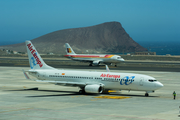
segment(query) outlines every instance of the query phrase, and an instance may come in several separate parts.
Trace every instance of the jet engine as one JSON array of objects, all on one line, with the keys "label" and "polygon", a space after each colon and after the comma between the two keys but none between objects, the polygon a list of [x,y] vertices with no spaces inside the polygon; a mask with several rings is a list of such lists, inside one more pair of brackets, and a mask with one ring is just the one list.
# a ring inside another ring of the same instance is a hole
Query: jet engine
[{"label": "jet engine", "polygon": [[99,85],[86,85],[84,89],[86,93],[102,93],[103,91],[103,86]]},{"label": "jet engine", "polygon": [[92,64],[95,65],[99,65],[101,63],[98,61],[93,61]]}]

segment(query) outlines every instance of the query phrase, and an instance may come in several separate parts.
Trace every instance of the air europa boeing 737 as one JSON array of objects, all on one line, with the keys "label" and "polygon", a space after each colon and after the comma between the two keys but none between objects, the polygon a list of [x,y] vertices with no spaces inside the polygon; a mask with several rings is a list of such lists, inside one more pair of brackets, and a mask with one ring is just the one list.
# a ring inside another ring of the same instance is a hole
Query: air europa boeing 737
[{"label": "air europa boeing 737", "polygon": [[122,90],[145,91],[145,96],[146,96],[150,95],[148,93],[154,92],[156,90],[164,86],[154,78],[150,76],[140,74],[128,73],[120,73],[110,72],[108,67],[106,64],[106,68],[107,72],[98,72],[67,70],[59,70],[55,68],[48,66],[43,60],[33,45],[30,41],[26,41],[26,44],[29,61],[30,66],[31,70],[26,71],[23,70],[24,74],[27,79],[31,79],[30,78],[26,72],[27,72],[31,75],[37,78],[35,81],[40,82],[44,82],[51,83],[56,85],[60,85],[78,87],[80,88],[79,92],[82,93],[102,93],[109,90]]},{"label": "air europa boeing 737", "polygon": [[123,57],[122,59],[121,56],[117,55],[108,55],[92,54],[76,54],[68,43],[65,43],[66,49],[66,53],[68,54],[64,56],[73,60],[85,62],[89,62],[90,63],[89,66],[96,65],[100,65],[98,64],[103,63],[107,65],[112,65],[110,64],[115,63],[115,67],[116,65],[117,67],[116,63],[118,63],[124,61]]}]

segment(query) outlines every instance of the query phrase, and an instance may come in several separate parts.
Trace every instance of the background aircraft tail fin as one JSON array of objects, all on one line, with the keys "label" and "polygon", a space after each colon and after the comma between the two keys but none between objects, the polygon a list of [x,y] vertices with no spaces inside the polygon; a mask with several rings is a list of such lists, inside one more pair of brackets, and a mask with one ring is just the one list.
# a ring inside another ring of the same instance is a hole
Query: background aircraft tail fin
[{"label": "background aircraft tail fin", "polygon": [[68,55],[75,55],[76,54],[68,43],[65,43],[66,49],[67,56]]},{"label": "background aircraft tail fin", "polygon": [[46,64],[43,60],[39,54],[36,49],[31,42],[32,41],[27,41],[25,42],[26,44],[27,52],[29,60],[29,62],[31,69],[55,69],[51,67]]},{"label": "background aircraft tail fin", "polygon": [[109,72],[110,72],[109,68],[106,64],[105,67],[106,65],[106,71]]}]

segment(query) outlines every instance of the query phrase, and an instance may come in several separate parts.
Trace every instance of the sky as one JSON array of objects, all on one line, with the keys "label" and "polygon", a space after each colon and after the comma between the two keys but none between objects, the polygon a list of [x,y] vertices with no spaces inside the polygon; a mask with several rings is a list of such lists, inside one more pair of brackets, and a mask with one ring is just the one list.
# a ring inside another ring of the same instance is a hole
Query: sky
[{"label": "sky", "polygon": [[6,45],[10,44],[21,43],[27,40],[31,40],[33,39],[54,31],[72,28],[86,27],[108,22],[116,21],[121,23],[126,32],[130,35],[131,38],[137,42],[148,41],[157,41],[162,42],[167,41],[172,42],[176,42],[180,41],[180,0],[0,0],[0,45]]}]

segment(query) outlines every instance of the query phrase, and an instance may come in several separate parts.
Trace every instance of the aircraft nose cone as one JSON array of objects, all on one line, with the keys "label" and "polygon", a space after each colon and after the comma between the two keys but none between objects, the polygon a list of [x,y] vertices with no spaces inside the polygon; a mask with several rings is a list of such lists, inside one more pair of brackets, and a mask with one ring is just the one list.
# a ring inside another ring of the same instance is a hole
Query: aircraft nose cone
[{"label": "aircraft nose cone", "polygon": [[123,58],[120,60],[124,62],[125,61]]},{"label": "aircraft nose cone", "polygon": [[158,82],[156,85],[156,87],[160,88],[164,86],[162,83]]}]

